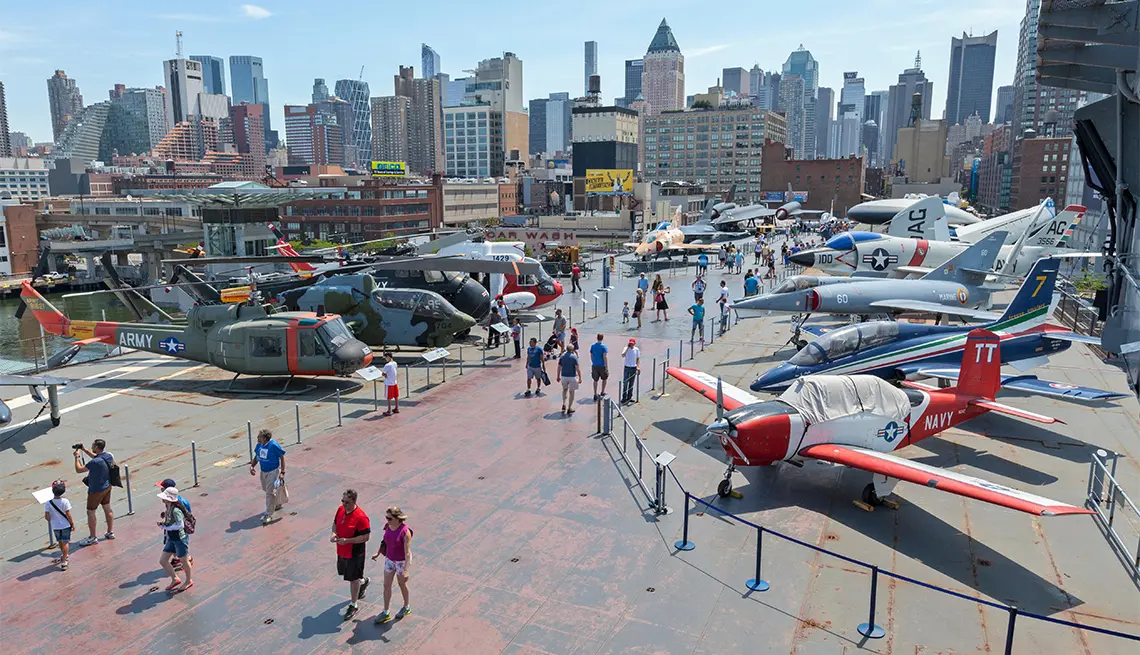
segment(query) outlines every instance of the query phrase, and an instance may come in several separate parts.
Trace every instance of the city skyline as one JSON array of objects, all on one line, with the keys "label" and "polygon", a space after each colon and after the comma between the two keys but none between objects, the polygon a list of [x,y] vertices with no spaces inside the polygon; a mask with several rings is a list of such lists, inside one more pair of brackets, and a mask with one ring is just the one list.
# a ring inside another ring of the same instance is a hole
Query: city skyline
[{"label": "city skyline", "polygon": [[[641,57],[662,18],[668,20],[685,57],[686,94],[701,93],[717,82],[723,68],[759,66],[766,71],[776,70],[801,42],[821,64],[819,86],[841,89],[843,70],[859,70],[868,91],[887,89],[912,62],[915,50],[923,50],[923,67],[934,84],[935,117],[946,100],[950,39],[963,33],[1015,32],[1025,8],[1018,2],[996,7],[970,0],[950,10],[931,1],[918,0],[916,12],[905,20],[892,17],[884,0],[855,8],[831,0],[771,9],[742,7],[744,23],[750,14],[771,24],[783,16],[791,23],[805,12],[823,18],[809,30],[773,32],[760,41],[747,34],[724,33],[723,21],[711,15],[690,18],[693,3],[671,0],[652,3],[635,1],[616,8],[607,27],[580,17],[561,22],[553,35],[534,30],[510,28],[541,24],[545,19],[540,9],[524,6],[512,16],[491,15],[460,3],[445,2],[444,20],[413,15],[367,62],[335,55],[321,56],[276,37],[293,27],[324,25],[339,32],[338,43],[366,39],[372,21],[384,19],[380,8],[360,7],[361,20],[345,22],[316,6],[290,1],[265,6],[203,0],[192,12],[168,13],[134,1],[117,14],[76,2],[64,2],[62,9],[23,5],[7,9],[6,26],[0,29],[0,78],[6,86],[10,130],[28,133],[37,142],[50,140],[51,126],[44,80],[57,69],[64,69],[91,98],[102,98],[117,82],[134,88],[162,85],[161,62],[174,57],[174,31],[183,30],[186,53],[208,53],[225,59],[234,54],[252,54],[264,60],[266,77],[273,80],[271,123],[282,121],[285,104],[307,104],[313,79],[357,79],[364,63],[363,81],[382,90],[399,65],[419,65],[422,42],[432,46],[441,54],[443,72],[456,76],[486,58],[513,51],[525,62],[524,97],[529,99],[581,88],[581,44],[586,40],[597,40],[603,99],[624,95],[624,61]],[[1012,82],[1016,57],[1016,42],[999,39],[994,88]],[[50,48],[53,39],[67,40],[69,49]],[[52,25],[52,37],[41,36],[44,25]],[[117,38],[121,45],[107,46]],[[494,25],[502,29],[477,29]]]}]

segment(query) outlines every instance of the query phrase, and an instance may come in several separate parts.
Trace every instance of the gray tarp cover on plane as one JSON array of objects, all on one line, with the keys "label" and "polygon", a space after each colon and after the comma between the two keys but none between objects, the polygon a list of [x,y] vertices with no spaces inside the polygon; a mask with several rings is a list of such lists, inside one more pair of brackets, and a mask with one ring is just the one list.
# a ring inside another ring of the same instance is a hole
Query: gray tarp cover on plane
[{"label": "gray tarp cover on plane", "polygon": [[910,416],[910,403],[906,394],[880,378],[867,375],[836,376],[832,375],[812,375],[797,380],[780,396],[780,400],[790,405],[811,424],[865,412],[881,415],[901,423]]}]

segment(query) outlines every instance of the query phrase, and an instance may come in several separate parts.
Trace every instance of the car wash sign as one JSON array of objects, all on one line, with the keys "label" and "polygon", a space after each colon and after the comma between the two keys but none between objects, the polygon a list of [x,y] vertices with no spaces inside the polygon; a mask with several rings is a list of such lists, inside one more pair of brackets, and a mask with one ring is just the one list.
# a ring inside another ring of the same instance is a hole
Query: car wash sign
[{"label": "car wash sign", "polygon": [[512,241],[521,241],[527,246],[531,247],[532,251],[538,251],[541,244],[552,242],[557,242],[561,245],[568,246],[574,246],[578,245],[577,231],[567,230],[515,229],[511,228],[496,228],[489,231],[489,238],[493,240]]}]

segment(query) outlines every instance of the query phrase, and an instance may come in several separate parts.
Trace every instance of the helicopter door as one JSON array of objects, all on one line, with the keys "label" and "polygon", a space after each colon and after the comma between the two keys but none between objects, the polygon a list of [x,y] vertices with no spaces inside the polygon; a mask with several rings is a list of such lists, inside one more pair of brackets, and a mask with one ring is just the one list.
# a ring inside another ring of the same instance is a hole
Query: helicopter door
[{"label": "helicopter door", "polygon": [[309,327],[289,328],[288,352],[289,368],[291,373],[302,374],[333,373],[330,369],[330,355],[315,326]]},{"label": "helicopter door", "polygon": [[287,372],[285,345],[283,332],[279,330],[250,330],[248,339],[249,365],[249,373],[254,374],[281,374]]}]

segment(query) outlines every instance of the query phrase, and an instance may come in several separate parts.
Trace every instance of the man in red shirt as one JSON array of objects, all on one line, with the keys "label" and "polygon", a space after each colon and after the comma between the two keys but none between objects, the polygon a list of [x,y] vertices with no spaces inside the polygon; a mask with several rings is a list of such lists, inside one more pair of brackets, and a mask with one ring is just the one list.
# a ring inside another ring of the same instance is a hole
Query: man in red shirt
[{"label": "man in red shirt", "polygon": [[577,263],[574,264],[571,270],[572,292],[576,291],[581,292],[582,290],[580,284],[581,270]]},{"label": "man in red shirt", "polygon": [[365,544],[370,536],[370,524],[368,516],[357,504],[357,491],[348,488],[342,495],[342,504],[335,513],[330,543],[336,543],[337,557],[337,573],[350,583],[351,601],[344,614],[344,620],[350,620],[358,611],[358,600],[363,598],[370,581],[364,574],[366,548]]}]

